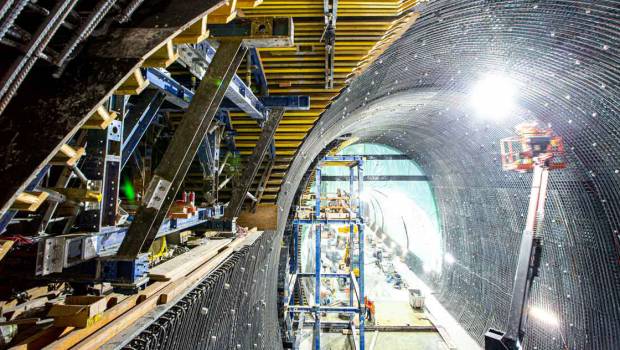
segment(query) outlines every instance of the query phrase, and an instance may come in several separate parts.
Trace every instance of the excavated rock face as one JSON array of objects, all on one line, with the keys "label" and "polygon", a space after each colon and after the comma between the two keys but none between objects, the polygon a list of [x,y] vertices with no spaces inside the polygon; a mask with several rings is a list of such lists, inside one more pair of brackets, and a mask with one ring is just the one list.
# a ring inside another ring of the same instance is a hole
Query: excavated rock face
[{"label": "excavated rock face", "polygon": [[[439,276],[418,271],[438,292],[439,298],[456,319],[481,343],[488,327],[505,329],[519,241],[525,223],[531,175],[502,172],[499,156],[499,139],[513,134],[513,126],[524,120],[537,120],[544,125],[549,124],[565,141],[569,168],[551,173],[546,215],[543,227],[544,249],[540,276],[534,284],[530,305],[547,311],[555,316],[557,323],[529,317],[525,347],[529,349],[620,349],[620,286],[618,238],[620,225],[620,110],[619,3],[614,1],[478,1],[445,0],[431,1],[413,27],[343,93],[319,121],[297,155],[279,197],[280,227],[284,229],[293,198],[305,172],[326,145],[340,135],[351,134],[363,140],[387,144],[408,154],[421,165],[430,178],[439,210],[444,250],[454,256],[456,263],[445,264]],[[511,78],[517,89],[516,106],[511,114],[501,120],[482,119],[470,106],[468,94],[474,84],[488,73],[500,73]]]}]

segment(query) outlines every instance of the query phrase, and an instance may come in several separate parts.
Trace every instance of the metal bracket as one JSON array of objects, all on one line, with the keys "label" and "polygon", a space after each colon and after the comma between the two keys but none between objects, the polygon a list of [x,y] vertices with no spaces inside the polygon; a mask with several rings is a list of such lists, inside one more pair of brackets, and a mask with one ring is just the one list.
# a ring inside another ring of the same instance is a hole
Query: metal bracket
[{"label": "metal bracket", "polygon": [[158,210],[160,210],[166,196],[172,187],[172,183],[158,175],[154,175],[152,179],[146,192],[144,201],[146,208],[152,208]]},{"label": "metal bracket", "polygon": [[337,20],[338,0],[324,0],[324,18],[325,26],[321,41],[325,41],[325,88],[329,89],[333,88],[335,61],[336,24]]},{"label": "metal bracket", "polygon": [[245,46],[249,48],[276,47],[290,47],[294,46],[294,25],[292,17],[256,17],[254,18],[239,18],[232,22],[227,24],[209,24],[209,28],[211,35],[219,40],[227,40],[242,39]]}]

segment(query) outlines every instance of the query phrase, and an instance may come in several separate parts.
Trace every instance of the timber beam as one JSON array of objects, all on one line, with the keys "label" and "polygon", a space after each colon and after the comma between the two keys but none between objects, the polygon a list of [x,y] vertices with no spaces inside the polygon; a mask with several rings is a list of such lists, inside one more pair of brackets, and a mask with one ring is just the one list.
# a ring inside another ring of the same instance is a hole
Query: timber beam
[{"label": "timber beam", "polygon": [[46,200],[48,196],[48,192],[23,192],[18,195],[16,200],[10,210],[27,211],[32,212],[37,210],[40,205]]},{"label": "timber beam", "polygon": [[247,50],[242,44],[242,40],[222,42],[216,53],[213,60],[200,84],[184,117],[166,151],[149,184],[143,203],[138,209],[134,220],[129,228],[128,232],[117,253],[117,258],[121,260],[132,260],[148,249],[155,238],[158,230],[164,220],[200,145],[203,141],[217,112],[226,90],[242,60]]}]

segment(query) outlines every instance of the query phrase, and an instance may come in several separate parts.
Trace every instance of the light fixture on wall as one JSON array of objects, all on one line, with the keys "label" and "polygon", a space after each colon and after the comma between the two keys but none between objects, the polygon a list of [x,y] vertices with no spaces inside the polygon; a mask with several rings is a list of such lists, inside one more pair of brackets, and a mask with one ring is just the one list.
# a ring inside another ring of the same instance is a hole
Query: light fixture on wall
[{"label": "light fixture on wall", "polygon": [[535,306],[531,306],[529,309],[529,314],[534,318],[546,324],[551,325],[558,325],[559,322],[556,316],[556,315],[549,311]]},{"label": "light fixture on wall", "polygon": [[456,262],[455,258],[449,253],[445,253],[444,256],[444,260],[446,264],[450,265]]},{"label": "light fixture on wall", "polygon": [[517,93],[517,85],[514,80],[504,74],[496,73],[488,73],[473,85],[469,98],[472,106],[478,116],[485,119],[501,120],[507,117],[515,108],[515,101]]}]

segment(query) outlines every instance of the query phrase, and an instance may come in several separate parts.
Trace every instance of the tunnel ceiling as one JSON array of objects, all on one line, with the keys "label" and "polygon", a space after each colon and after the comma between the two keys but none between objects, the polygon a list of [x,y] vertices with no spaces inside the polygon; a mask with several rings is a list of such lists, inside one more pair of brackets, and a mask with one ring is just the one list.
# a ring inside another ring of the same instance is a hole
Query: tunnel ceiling
[{"label": "tunnel ceiling", "polygon": [[[332,146],[337,137],[350,134],[363,140],[391,145],[410,155],[430,177],[439,208],[444,251],[452,254],[458,263],[445,267],[442,275],[420,274],[439,291],[440,300],[468,331],[480,341],[487,328],[505,328],[519,239],[525,222],[530,182],[530,175],[502,172],[499,159],[499,139],[513,134],[513,126],[521,121],[534,119],[551,126],[566,141],[569,168],[552,174],[543,233],[545,241],[541,276],[535,283],[530,305],[544,309],[557,317],[558,324],[547,324],[530,317],[525,346],[530,349],[583,348],[619,348],[620,344],[615,334],[620,334],[620,278],[618,240],[620,217],[620,144],[618,46],[620,12],[617,1],[432,1],[415,24],[361,76],[355,79],[321,118],[301,147],[290,168],[300,170],[289,174],[277,201],[281,209],[286,214],[306,170],[327,145]],[[519,83],[518,106],[513,115],[500,122],[480,119],[469,107],[466,97],[473,83],[489,72],[503,72]],[[280,228],[286,227],[286,215],[280,215]]]}]

